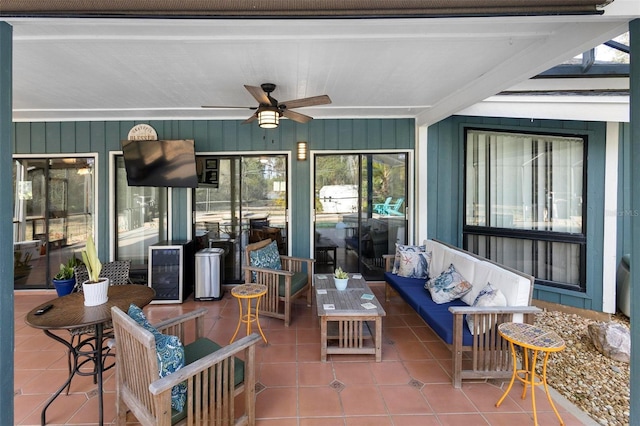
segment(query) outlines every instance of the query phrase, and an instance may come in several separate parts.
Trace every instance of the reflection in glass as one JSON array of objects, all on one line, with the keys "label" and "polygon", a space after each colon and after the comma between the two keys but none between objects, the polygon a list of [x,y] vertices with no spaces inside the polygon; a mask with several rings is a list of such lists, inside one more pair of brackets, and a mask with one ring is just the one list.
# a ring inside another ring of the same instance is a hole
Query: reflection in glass
[{"label": "reflection in glass", "polygon": [[316,272],[330,272],[338,266],[349,272],[361,272],[365,279],[381,279],[384,271],[384,262],[383,255],[395,253],[395,243],[406,243],[406,153],[378,153],[374,154],[324,155],[315,155],[315,246]]},{"label": "reflection in glass", "polygon": [[167,187],[132,187],[128,186],[123,156],[117,156],[116,161],[116,199],[117,231],[116,260],[131,260],[131,280],[138,283],[146,283],[146,279],[148,259],[148,246],[167,239],[167,216],[168,212],[167,201]]},{"label": "reflection in glass", "polygon": [[39,288],[51,288],[51,278],[58,272],[60,263],[66,263],[71,256],[79,257],[89,235],[93,234],[94,183],[93,179],[94,157],[57,157],[55,158],[16,158],[13,164],[14,212],[13,222],[14,246],[14,288],[34,287]]},{"label": "reflection in glass", "polygon": [[246,244],[268,238],[278,242],[279,250],[281,254],[287,254],[287,157],[283,155],[264,155],[260,156],[197,156],[197,166],[200,175],[199,184],[194,196],[196,248],[215,247],[225,249],[223,280],[228,283],[236,283],[243,282],[242,264],[244,260],[243,254]]}]

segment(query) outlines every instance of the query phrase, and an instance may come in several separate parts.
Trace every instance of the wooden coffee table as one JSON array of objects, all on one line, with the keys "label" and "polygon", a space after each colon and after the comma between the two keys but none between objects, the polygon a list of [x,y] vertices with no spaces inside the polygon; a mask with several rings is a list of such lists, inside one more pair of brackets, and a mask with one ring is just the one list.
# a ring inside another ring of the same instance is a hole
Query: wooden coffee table
[{"label": "wooden coffee table", "polygon": [[[364,279],[359,275],[350,274],[347,290],[340,291],[336,289],[332,274],[315,274],[314,279],[318,314],[321,324],[321,361],[326,362],[327,354],[374,354],[377,363],[381,361],[382,332],[382,318],[386,313]],[[368,303],[372,305],[370,309],[363,307]],[[362,295],[371,295],[373,298],[363,298]]]}]

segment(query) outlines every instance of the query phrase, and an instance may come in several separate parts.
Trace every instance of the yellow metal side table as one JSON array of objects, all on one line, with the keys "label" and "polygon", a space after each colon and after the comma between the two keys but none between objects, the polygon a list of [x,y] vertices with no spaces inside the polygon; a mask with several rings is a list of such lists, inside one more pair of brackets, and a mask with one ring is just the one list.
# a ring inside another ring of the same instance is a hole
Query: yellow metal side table
[{"label": "yellow metal side table", "polygon": [[[547,385],[546,372],[548,359],[551,353],[562,351],[566,346],[564,340],[553,331],[529,324],[508,322],[498,325],[498,333],[509,342],[513,361],[513,373],[510,383],[502,396],[496,404],[498,408],[510,391],[516,377],[525,385],[521,398],[525,399],[528,386],[531,386],[532,403],[534,420],[534,425],[538,426],[535,397],[535,386],[543,385],[550,404],[560,422],[560,425],[565,425],[552,399]],[[516,345],[523,349],[523,369],[518,369],[516,355]],[[536,362],[539,352],[543,352],[542,376],[536,374]]]},{"label": "yellow metal side table", "polygon": [[[239,319],[237,327],[229,343],[233,342],[239,330],[242,323],[247,323],[247,337],[251,332],[251,323],[256,322],[259,331],[265,343],[267,343],[267,340],[261,328],[259,321],[259,306],[261,297],[267,293],[267,285],[255,284],[244,284],[234,287],[231,291],[232,296],[238,299],[239,307]],[[257,298],[254,311],[252,313],[252,300]],[[246,308],[246,312],[243,314],[243,299],[245,302]]]}]

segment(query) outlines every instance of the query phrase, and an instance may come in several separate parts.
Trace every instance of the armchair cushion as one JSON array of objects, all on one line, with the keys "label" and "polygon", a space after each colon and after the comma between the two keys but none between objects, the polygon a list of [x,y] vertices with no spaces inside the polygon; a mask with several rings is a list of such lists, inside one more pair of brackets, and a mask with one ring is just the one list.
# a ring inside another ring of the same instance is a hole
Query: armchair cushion
[{"label": "armchair cushion", "polygon": [[267,246],[258,250],[254,250],[249,253],[251,266],[272,269],[278,269],[278,270],[282,268],[281,264],[280,255],[276,241],[271,241]]},{"label": "armchair cushion", "polygon": [[[307,283],[308,278],[307,273],[303,272],[296,272],[291,278],[291,283],[290,294],[295,294],[304,287]],[[279,282],[279,286],[278,291],[280,297],[285,297],[285,286],[286,276],[282,275],[278,277]]]},{"label": "armchair cushion", "polygon": [[[219,344],[207,338],[200,338],[195,341],[184,346],[185,358],[185,366],[223,348]],[[235,356],[234,361],[234,386],[239,386],[244,380],[244,361]]]},{"label": "armchair cushion", "polygon": [[[143,312],[138,306],[131,304],[128,311],[129,316],[144,328],[153,334],[155,338],[156,351],[158,363],[159,377],[162,378],[175,372],[182,368],[186,364],[185,349],[177,336],[164,335],[149,323]],[[179,412],[183,410],[186,400],[187,387],[185,383],[180,383],[172,388],[171,395],[171,405],[173,409]]]},{"label": "armchair cushion", "polygon": [[[217,351],[223,347],[208,338],[200,338],[195,341],[184,346],[185,361],[185,365],[188,365],[203,358],[208,355]],[[244,382],[244,375],[245,365],[244,361],[234,356],[234,386],[238,386]],[[171,423],[175,424],[187,417],[187,411],[184,406],[179,410],[177,410],[172,403],[172,410]],[[173,398],[173,388],[172,390],[172,400]]]}]

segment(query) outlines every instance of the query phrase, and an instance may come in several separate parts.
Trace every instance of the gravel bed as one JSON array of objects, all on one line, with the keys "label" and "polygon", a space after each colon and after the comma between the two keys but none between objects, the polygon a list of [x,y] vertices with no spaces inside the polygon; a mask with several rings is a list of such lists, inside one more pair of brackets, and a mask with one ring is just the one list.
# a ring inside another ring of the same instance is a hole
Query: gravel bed
[{"label": "gravel bed", "polygon": [[[549,385],[601,425],[629,425],[630,397],[629,385],[630,381],[630,365],[614,361],[601,354],[592,343],[587,330],[588,325],[597,321],[577,315],[554,311],[546,311],[536,317],[536,324],[547,327],[557,332],[565,341],[567,345],[565,350],[551,355],[548,362],[547,379]],[[611,320],[629,326],[629,319],[622,315],[614,315]]]}]

